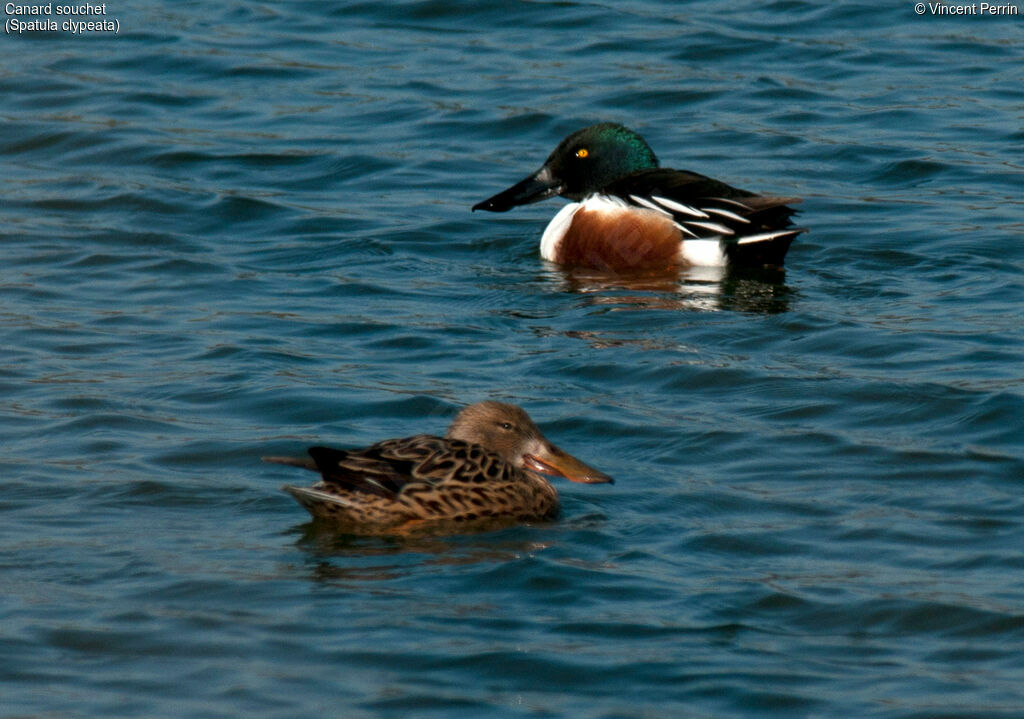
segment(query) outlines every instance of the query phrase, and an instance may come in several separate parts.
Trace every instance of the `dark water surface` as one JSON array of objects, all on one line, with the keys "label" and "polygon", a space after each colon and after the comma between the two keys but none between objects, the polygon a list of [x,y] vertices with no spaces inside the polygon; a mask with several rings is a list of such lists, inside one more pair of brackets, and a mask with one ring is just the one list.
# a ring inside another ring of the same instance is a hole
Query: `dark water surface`
[{"label": "dark water surface", "polygon": [[[0,37],[0,389],[0,579],[0,715],[31,717],[1021,717],[1024,705],[1024,16],[919,17],[913,3],[739,2],[364,2],[162,3],[108,2],[119,34],[30,33]],[[812,230],[794,243],[786,272],[620,279],[551,267],[538,257],[539,235],[557,200],[496,216],[468,208],[536,168],[565,133],[603,119],[639,129],[667,165],[692,169],[756,191],[805,197],[799,222]],[[560,484],[565,514],[559,522],[467,536],[397,540],[344,537],[316,525],[278,486],[305,478],[258,460],[324,441],[345,447],[444,427],[461,405],[489,397],[522,403],[554,441],[617,478],[614,487]]]}]

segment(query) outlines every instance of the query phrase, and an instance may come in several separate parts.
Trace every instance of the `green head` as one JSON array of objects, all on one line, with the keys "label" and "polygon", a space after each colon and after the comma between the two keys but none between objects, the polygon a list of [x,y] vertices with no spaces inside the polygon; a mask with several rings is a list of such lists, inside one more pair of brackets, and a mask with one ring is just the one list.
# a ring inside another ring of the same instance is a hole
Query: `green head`
[{"label": "green head", "polygon": [[656,168],[658,164],[655,154],[641,136],[624,126],[613,123],[602,123],[585,128],[573,133],[561,142],[545,163],[552,175],[560,179],[563,187],[559,194],[577,201],[619,178],[644,169]]},{"label": "green head", "polygon": [[556,194],[577,201],[594,192],[598,191],[616,179],[644,169],[656,168],[659,164],[655,155],[642,136],[617,123],[602,123],[576,131],[564,139],[552,153],[539,171],[508,189],[474,206],[472,210],[481,209],[498,212],[508,211],[511,207],[543,200]]}]

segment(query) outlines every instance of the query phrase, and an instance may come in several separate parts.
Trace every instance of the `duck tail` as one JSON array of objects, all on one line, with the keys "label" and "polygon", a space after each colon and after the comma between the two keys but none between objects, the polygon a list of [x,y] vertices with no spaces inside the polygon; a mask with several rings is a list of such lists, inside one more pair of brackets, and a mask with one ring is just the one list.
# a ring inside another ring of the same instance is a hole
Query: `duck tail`
[{"label": "duck tail", "polygon": [[751,267],[758,268],[783,266],[785,257],[792,242],[798,235],[806,231],[806,228],[787,228],[779,230],[773,230],[752,235],[742,236],[730,242],[724,244],[723,249],[731,265],[737,267]]},{"label": "duck tail", "polygon": [[318,471],[316,464],[311,458],[305,457],[269,456],[260,457],[263,462],[279,464],[298,467],[314,471]]},{"label": "duck tail", "polygon": [[289,494],[314,517],[323,517],[337,520],[344,519],[349,509],[353,506],[351,502],[334,494],[318,490],[314,487],[299,487],[291,485],[284,485],[280,488]]}]

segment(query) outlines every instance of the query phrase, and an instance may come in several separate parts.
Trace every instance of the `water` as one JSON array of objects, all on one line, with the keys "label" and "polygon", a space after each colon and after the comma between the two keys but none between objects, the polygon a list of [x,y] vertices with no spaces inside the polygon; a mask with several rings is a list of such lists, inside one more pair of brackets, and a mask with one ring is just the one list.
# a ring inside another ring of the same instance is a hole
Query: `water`
[{"label": "water", "polygon": [[[1022,357],[1024,19],[916,15],[910,2],[886,6],[815,2],[451,3],[107,3],[120,33],[78,37],[62,32],[0,38],[0,170],[2,458],[0,715],[16,717],[434,717],[1016,717],[1024,713],[1024,363]],[[565,133],[607,119],[640,130],[666,165],[691,169],[755,191],[805,197],[786,272],[619,280],[545,265],[536,247],[555,200],[495,216],[468,208],[535,169]],[[522,403],[555,442],[618,479],[614,487],[560,484],[565,515],[559,522],[466,536],[401,540],[344,537],[315,525],[278,486],[303,477],[258,460],[322,441],[344,447],[444,427],[461,405],[489,397]]]}]

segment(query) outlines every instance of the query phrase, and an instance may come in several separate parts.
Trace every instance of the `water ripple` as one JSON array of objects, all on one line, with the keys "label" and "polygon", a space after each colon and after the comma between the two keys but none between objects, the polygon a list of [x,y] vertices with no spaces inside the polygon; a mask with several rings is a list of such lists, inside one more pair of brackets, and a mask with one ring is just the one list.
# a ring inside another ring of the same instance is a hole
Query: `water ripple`
[{"label": "water ripple", "polygon": [[[578,3],[429,3],[229,4],[202,11],[143,2],[109,8],[124,28],[117,38],[11,37],[0,79],[4,102],[0,366],[5,587],[0,661],[5,709],[14,716],[297,716],[332,712],[354,717],[447,716],[459,710],[500,717],[1015,716],[1020,713],[1022,506],[1024,391],[1020,374],[1022,237],[1019,24],[1014,18],[909,16],[907,8],[811,2],[582,5]],[[782,272],[678,272],[621,276],[551,266],[536,248],[553,201],[494,216],[468,208],[536,168],[565,133],[603,119],[640,129],[666,166],[688,168],[758,192],[803,196],[800,236]],[[314,523],[277,487],[298,477],[258,460],[324,442],[344,447],[417,432],[442,432],[462,404],[491,397],[524,404],[551,439],[617,478],[613,488],[558,483],[564,516],[556,522],[451,537],[351,538]]]}]

